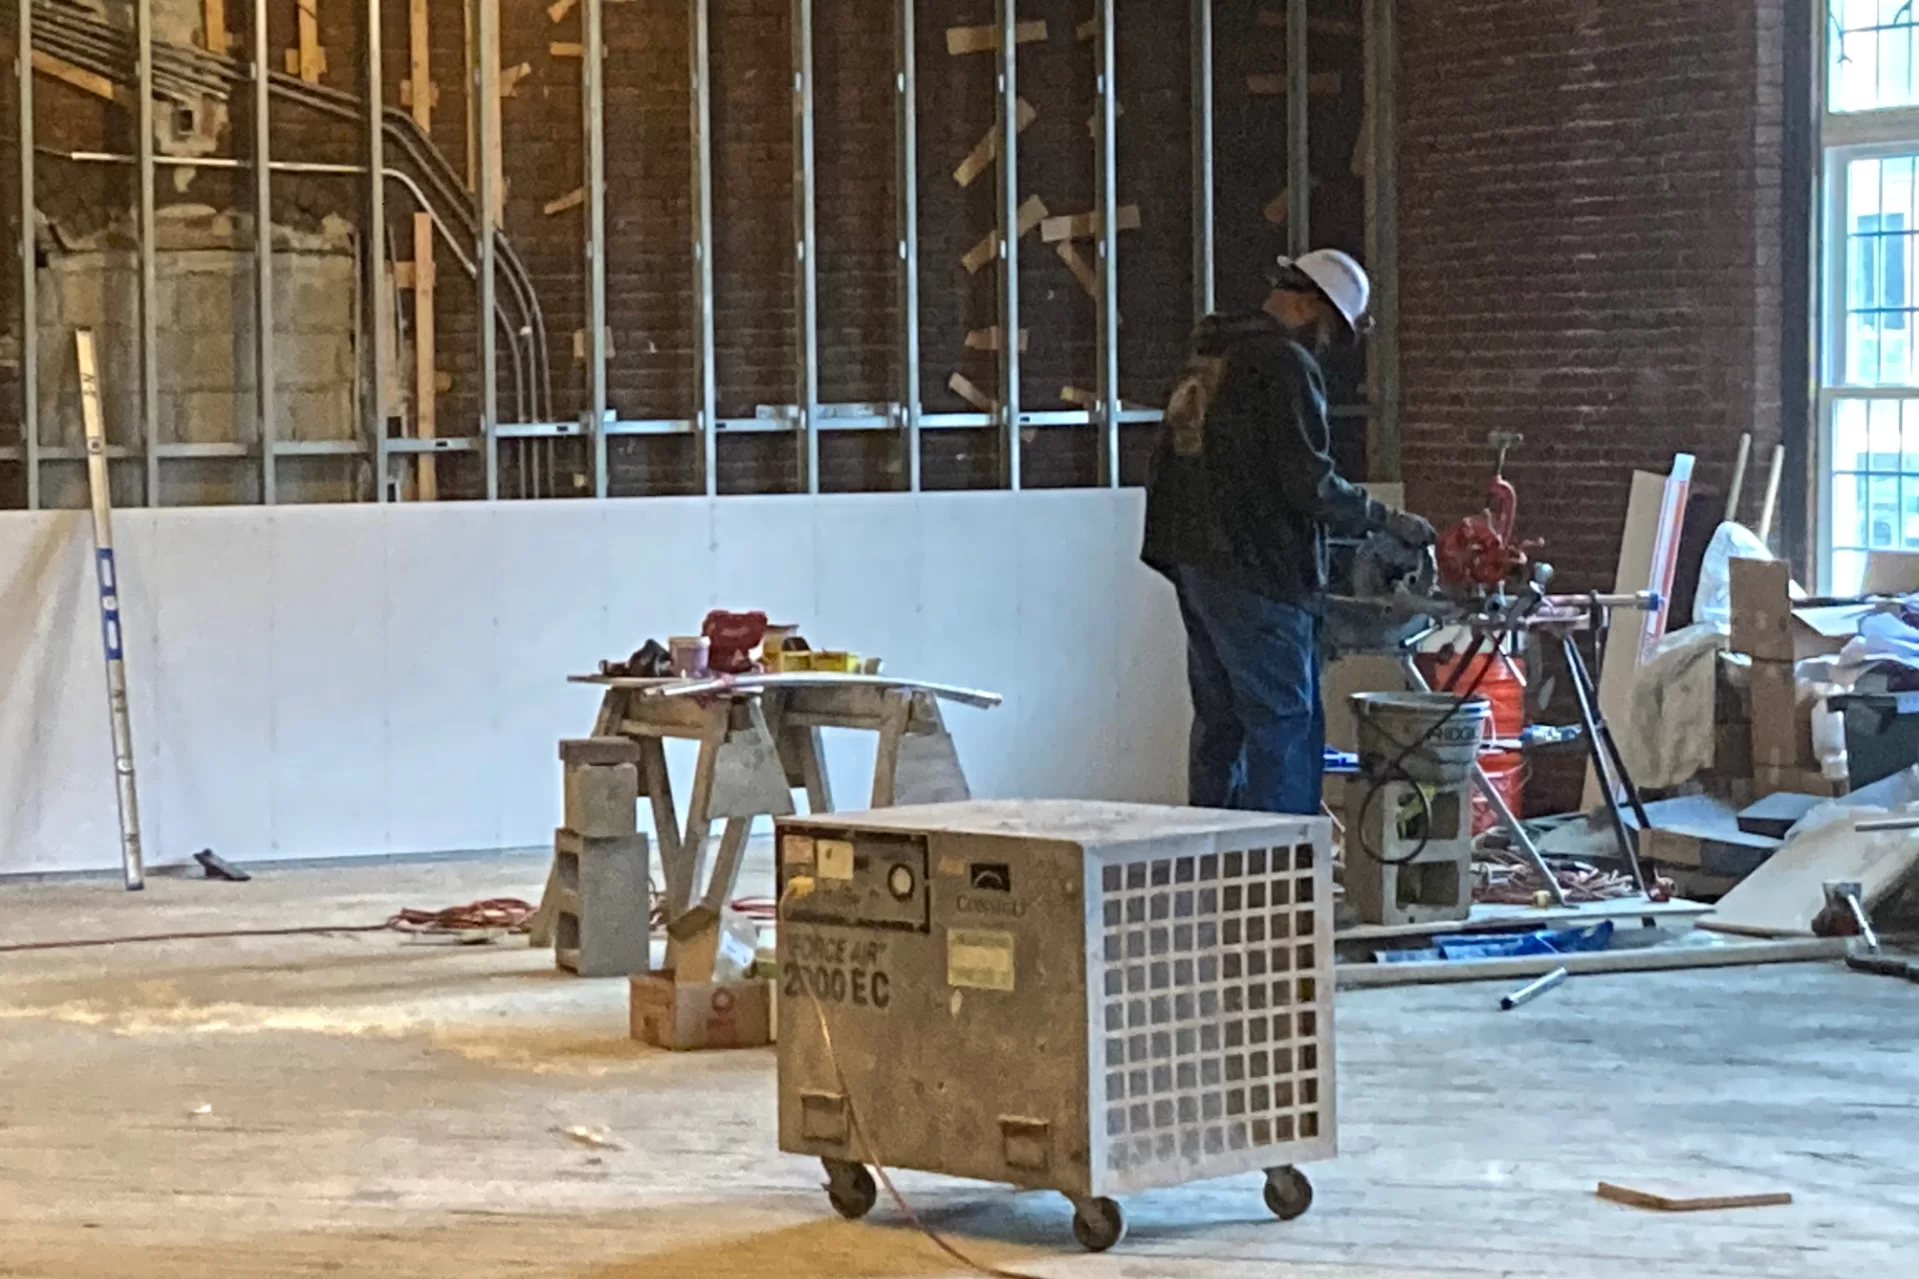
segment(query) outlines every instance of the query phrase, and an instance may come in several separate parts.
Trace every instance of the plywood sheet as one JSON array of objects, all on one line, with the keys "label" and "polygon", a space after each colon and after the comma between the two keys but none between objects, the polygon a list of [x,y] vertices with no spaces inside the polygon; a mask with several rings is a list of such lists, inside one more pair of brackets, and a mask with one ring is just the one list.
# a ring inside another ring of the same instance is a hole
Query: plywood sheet
[{"label": "plywood sheet", "polygon": [[1760,936],[1810,936],[1814,919],[1824,905],[1823,884],[1828,881],[1847,880],[1860,882],[1868,909],[1886,898],[1919,864],[1919,830],[1860,832],[1855,823],[1882,815],[1874,808],[1802,831],[1723,898],[1700,925],[1714,930]]}]

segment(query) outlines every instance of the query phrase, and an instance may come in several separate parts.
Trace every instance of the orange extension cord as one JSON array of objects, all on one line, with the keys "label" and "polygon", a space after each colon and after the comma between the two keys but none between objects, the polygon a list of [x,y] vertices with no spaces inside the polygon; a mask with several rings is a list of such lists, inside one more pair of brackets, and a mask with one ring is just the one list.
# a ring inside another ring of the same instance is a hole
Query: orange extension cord
[{"label": "orange extension cord", "polygon": [[360,925],[322,925],[164,933],[40,942],[0,944],[0,953],[88,948],[128,944],[213,939],[391,931],[422,934],[453,933],[484,929],[501,929],[511,932],[524,932],[536,907],[517,898],[492,898],[436,911],[405,908],[381,923]]}]

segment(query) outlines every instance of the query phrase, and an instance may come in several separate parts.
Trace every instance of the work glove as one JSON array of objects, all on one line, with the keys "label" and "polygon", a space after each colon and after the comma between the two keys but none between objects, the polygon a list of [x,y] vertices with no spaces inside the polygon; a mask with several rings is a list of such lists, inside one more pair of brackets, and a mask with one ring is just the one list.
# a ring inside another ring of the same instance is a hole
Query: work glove
[{"label": "work glove", "polygon": [[1435,529],[1427,520],[1412,513],[1400,510],[1389,510],[1383,525],[1385,534],[1410,547],[1421,548],[1433,545],[1436,541]]}]

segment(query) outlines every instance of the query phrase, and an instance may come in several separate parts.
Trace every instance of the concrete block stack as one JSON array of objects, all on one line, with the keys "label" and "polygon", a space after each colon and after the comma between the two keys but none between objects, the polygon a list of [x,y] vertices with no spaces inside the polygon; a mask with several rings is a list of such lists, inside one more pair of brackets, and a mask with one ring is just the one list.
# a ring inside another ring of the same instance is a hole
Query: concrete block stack
[{"label": "concrete block stack", "polygon": [[624,976],[647,971],[650,965],[650,894],[648,842],[637,829],[638,755],[637,745],[624,738],[563,739],[558,750],[563,768],[563,826],[556,831],[554,873],[551,887],[556,965],[584,977]]}]

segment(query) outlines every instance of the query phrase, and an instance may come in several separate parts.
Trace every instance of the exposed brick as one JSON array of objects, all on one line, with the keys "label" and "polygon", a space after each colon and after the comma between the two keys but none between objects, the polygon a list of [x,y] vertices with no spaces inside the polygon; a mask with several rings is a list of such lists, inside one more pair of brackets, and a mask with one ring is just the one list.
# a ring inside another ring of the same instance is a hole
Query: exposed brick
[{"label": "exposed brick", "polygon": [[[1611,585],[1632,469],[1664,470],[1679,450],[1698,456],[1697,486],[1724,489],[1742,431],[1755,433],[1754,458],[1765,459],[1781,435],[1779,323],[1793,290],[1781,288],[1778,24],[1784,0],[1745,0],[1731,7],[1662,0],[1596,5],[1575,0],[1489,0],[1469,6],[1437,0],[1408,0],[1400,6],[1400,331],[1404,465],[1412,503],[1442,522],[1477,508],[1490,465],[1489,430],[1522,430],[1527,441],[1506,466],[1521,493],[1521,529],[1546,536],[1559,585],[1577,590]],[[1535,781],[1535,801],[1573,803],[1578,767],[1546,766]]]}]

